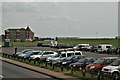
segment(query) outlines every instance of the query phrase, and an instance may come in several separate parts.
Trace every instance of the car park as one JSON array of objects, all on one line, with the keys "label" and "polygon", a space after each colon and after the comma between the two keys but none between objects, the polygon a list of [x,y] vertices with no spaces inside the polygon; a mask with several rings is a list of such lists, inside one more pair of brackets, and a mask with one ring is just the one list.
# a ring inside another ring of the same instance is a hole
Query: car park
[{"label": "car park", "polygon": [[113,62],[108,66],[102,68],[102,70],[101,75],[102,75],[113,78],[115,80],[120,80],[120,59],[116,60]]},{"label": "car park", "polygon": [[76,70],[80,70],[85,69],[85,68],[88,64],[92,64],[96,59],[97,58],[87,57],[85,58],[83,58],[78,61],[78,62],[70,64],[69,66],[73,69]]},{"label": "car park", "polygon": [[102,68],[109,65],[114,61],[120,57],[104,57],[102,58],[101,58],[97,60],[93,63],[86,66],[86,68],[85,68],[87,72],[95,74],[97,74],[101,72]]}]

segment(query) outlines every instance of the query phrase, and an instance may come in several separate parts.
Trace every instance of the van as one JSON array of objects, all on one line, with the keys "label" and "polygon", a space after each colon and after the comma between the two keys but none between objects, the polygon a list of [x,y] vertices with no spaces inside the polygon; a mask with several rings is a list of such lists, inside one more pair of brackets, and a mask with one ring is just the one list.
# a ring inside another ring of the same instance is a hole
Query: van
[{"label": "van", "polygon": [[103,53],[101,52],[106,53],[109,48],[112,48],[112,45],[108,44],[100,44],[102,45],[98,45],[98,47],[97,51],[100,53]]},{"label": "van", "polygon": [[66,52],[62,52],[57,56],[49,57],[45,60],[48,62],[50,62],[54,64],[57,63],[58,60],[62,60],[68,57],[76,55],[83,55],[81,51],[64,51]]}]

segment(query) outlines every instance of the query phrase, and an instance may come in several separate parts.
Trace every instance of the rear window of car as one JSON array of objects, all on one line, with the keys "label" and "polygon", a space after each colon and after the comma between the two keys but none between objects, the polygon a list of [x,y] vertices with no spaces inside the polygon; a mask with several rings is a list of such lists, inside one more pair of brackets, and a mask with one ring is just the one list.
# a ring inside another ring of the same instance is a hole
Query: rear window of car
[{"label": "rear window of car", "polygon": [[73,53],[69,53],[68,52],[67,57],[73,56],[75,54]]},{"label": "rear window of car", "polygon": [[66,57],[66,54],[62,54],[61,57]]},{"label": "rear window of car", "polygon": [[98,46],[98,48],[101,48],[101,46]]},{"label": "rear window of car", "polygon": [[41,52],[34,52],[35,55],[39,54]]},{"label": "rear window of car", "polygon": [[43,55],[53,54],[53,52],[45,52]]},{"label": "rear window of car", "polygon": [[106,48],[110,48],[110,46],[106,46]]},{"label": "rear window of car", "polygon": [[75,52],[75,55],[81,55],[81,53],[79,52]]}]

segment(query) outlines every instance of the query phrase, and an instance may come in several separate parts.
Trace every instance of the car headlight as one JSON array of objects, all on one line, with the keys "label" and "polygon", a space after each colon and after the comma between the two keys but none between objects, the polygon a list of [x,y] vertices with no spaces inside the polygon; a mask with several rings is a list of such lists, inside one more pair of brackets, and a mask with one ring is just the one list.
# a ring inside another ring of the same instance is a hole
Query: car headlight
[{"label": "car headlight", "polygon": [[74,68],[76,65],[73,65]]},{"label": "car headlight", "polygon": [[80,70],[82,70],[81,66],[79,69]]},{"label": "car headlight", "polygon": [[95,67],[96,66],[91,66],[90,69],[94,69]]},{"label": "car headlight", "polygon": [[61,64],[66,64],[68,62],[64,62]]}]

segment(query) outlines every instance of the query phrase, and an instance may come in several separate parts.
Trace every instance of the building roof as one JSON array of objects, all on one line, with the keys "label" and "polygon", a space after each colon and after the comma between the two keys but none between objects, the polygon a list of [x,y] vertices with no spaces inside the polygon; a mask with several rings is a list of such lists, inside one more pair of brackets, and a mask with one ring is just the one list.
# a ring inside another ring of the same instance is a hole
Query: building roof
[{"label": "building roof", "polygon": [[27,31],[31,31],[31,30],[28,25],[26,29]]}]

